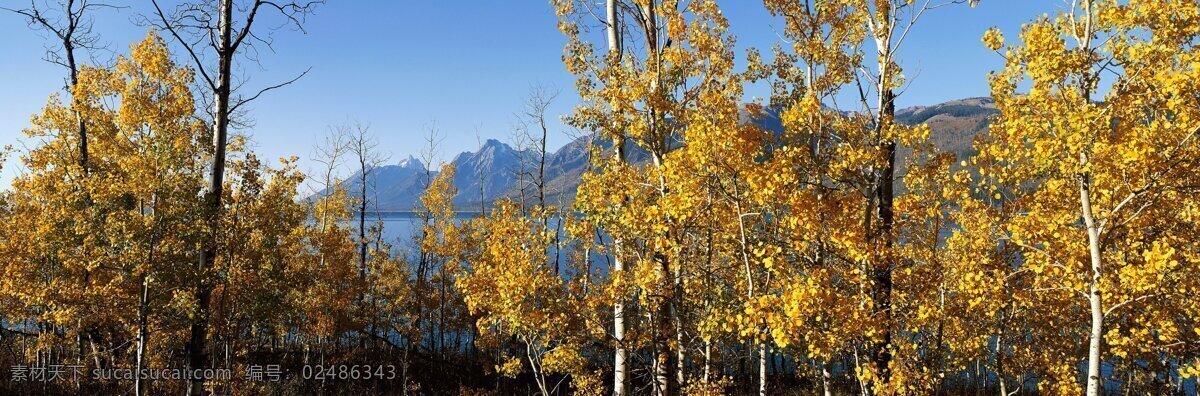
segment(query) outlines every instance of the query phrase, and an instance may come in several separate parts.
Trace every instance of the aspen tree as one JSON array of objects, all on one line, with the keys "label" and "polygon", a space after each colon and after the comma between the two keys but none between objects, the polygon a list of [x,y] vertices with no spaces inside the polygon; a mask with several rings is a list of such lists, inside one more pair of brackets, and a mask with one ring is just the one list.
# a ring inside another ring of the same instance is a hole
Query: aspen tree
[{"label": "aspen tree", "polygon": [[856,0],[852,5],[862,14],[869,41],[874,50],[874,65],[864,65],[862,77],[867,79],[875,100],[873,105],[866,94],[861,95],[864,110],[871,115],[876,140],[875,145],[881,160],[870,168],[874,179],[870,186],[871,202],[868,216],[864,223],[867,239],[873,245],[870,272],[873,315],[879,324],[878,333],[868,340],[869,359],[873,363],[867,381],[871,388],[885,389],[890,379],[894,330],[893,305],[894,272],[897,258],[892,250],[896,243],[895,183],[898,145],[911,131],[895,123],[897,90],[903,86],[905,77],[897,59],[897,53],[916,25],[928,11],[948,5],[969,3],[973,7],[979,0],[949,0],[942,2],[907,0]]},{"label": "aspen tree", "polygon": [[[586,177],[576,204],[586,219],[620,243],[623,258],[630,257],[636,264],[629,271],[650,325],[651,366],[656,394],[677,394],[681,381],[679,344],[682,276],[687,258],[683,249],[688,221],[687,205],[675,205],[691,193],[677,190],[673,183],[671,152],[682,143],[689,113],[708,111],[701,106],[705,93],[721,91],[714,86],[729,80],[732,40],[727,23],[716,5],[709,1],[638,1],[623,8],[632,34],[644,50],[644,54],[623,53],[619,59],[596,57],[593,46],[581,37],[580,29],[587,12],[571,1],[555,2],[561,17],[560,29],[569,37],[564,60],[569,71],[578,76],[577,88],[585,100],[569,120],[582,129],[603,132],[620,148],[627,140],[648,154],[651,163],[645,167],[633,167],[619,160],[598,166],[597,177]],[[631,183],[617,189],[626,193],[602,195],[608,188],[597,184]],[[622,285],[619,275],[614,283]]]},{"label": "aspen tree", "polygon": [[[219,238],[217,229],[223,209],[222,201],[231,117],[238,109],[269,91],[291,84],[304,75],[307,71],[291,80],[264,88],[249,96],[236,95],[233,78],[235,59],[253,46],[256,41],[269,46],[269,42],[263,41],[264,34],[252,34],[260,11],[276,12],[286,20],[285,25],[294,25],[302,30],[301,19],[323,1],[279,2],[255,0],[245,7],[234,4],[234,0],[198,0],[177,6],[172,14],[165,12],[156,0],[152,0],[156,18],[147,20],[153,25],[169,33],[187,52],[201,78],[201,87],[207,89],[213,96],[211,113],[212,143],[212,156],[209,166],[208,184],[204,191],[207,211],[203,225],[208,229],[209,238],[199,248],[196,266],[199,277],[195,290],[197,305],[196,319],[187,343],[190,367],[197,370],[206,367],[208,320],[213,281],[208,274],[218,253],[215,249]],[[204,392],[203,378],[189,382],[189,394],[198,395]],[[241,26],[235,28],[235,8],[245,13]],[[205,62],[202,58],[209,50],[215,58],[215,65]]]},{"label": "aspen tree", "polygon": [[1035,20],[1021,28],[1021,44],[1005,46],[1000,32],[992,30],[983,38],[988,48],[1005,51],[1006,67],[990,76],[991,90],[1001,114],[973,160],[980,168],[979,194],[1004,199],[1018,213],[1002,224],[1001,239],[1021,247],[1021,267],[1031,272],[1039,293],[1058,297],[1059,304],[1040,307],[1039,313],[1069,324],[1086,343],[1086,349],[1060,349],[1046,369],[1049,381],[1038,384],[1053,393],[1077,393],[1076,364],[1085,362],[1086,395],[1103,394],[1102,366],[1128,359],[1152,362],[1155,351],[1172,355],[1170,345],[1188,345],[1198,334],[1180,329],[1193,321],[1177,315],[1192,310],[1195,302],[1193,276],[1197,263],[1193,242],[1185,242],[1195,228],[1194,177],[1198,158],[1196,84],[1197,3],[1193,1],[1134,1],[1082,0],[1069,11]]}]

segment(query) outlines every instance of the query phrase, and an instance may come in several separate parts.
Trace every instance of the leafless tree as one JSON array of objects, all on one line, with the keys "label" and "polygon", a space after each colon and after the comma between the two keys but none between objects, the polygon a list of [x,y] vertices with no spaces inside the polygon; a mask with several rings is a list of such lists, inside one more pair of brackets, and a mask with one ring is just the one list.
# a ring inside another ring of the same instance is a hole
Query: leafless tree
[{"label": "leafless tree", "polygon": [[534,145],[528,124],[519,118],[513,122],[509,140],[518,157],[518,161],[509,172],[514,175],[518,201],[522,211],[527,211],[530,207],[528,196],[535,193],[530,189],[535,189],[534,159],[530,157],[531,147]]},{"label": "leafless tree", "polygon": [[[321,170],[322,179],[315,189],[314,194],[323,195],[330,194],[335,186],[342,182],[336,175],[350,149],[349,138],[343,128],[334,128],[330,127],[322,142],[314,148],[313,160],[321,165]],[[317,221],[322,231],[326,229],[328,219],[324,215]],[[327,212],[329,208],[324,208],[323,212]]]},{"label": "leafless tree", "polygon": [[531,175],[531,181],[535,187],[539,206],[545,207],[546,186],[545,171],[547,151],[547,140],[549,133],[547,114],[547,109],[557,97],[560,91],[541,85],[537,85],[532,87],[524,102],[524,106],[518,118],[523,125],[522,131],[526,134],[526,141],[530,141],[537,151],[534,153],[536,164],[535,175]]},{"label": "leafless tree", "polygon": [[[433,271],[434,259],[433,255],[425,249],[418,248],[418,254],[417,267],[415,271],[415,292],[416,320],[414,326],[420,335],[422,331],[422,327],[426,313],[424,309],[427,290],[430,286],[430,275]],[[426,145],[420,155],[420,159],[425,165],[425,176],[422,184],[423,190],[427,190],[432,184],[435,166],[440,166],[441,162],[440,148],[444,138],[439,131],[435,120],[426,126],[428,133],[425,139]],[[414,236],[417,240],[417,246],[421,246],[420,240],[424,237],[424,232],[432,223],[432,215],[427,208],[419,207],[414,208],[421,223],[420,232]],[[434,345],[432,312],[429,312],[429,349],[433,350]],[[410,344],[410,348],[415,348],[420,343],[419,334],[418,339]]]},{"label": "leafless tree", "polygon": [[436,121],[432,121],[425,125],[426,133],[424,140],[425,145],[422,149],[418,159],[424,163],[426,172],[422,187],[427,188],[431,183],[436,169],[439,169],[442,162],[441,146],[444,140],[444,138],[439,129]]},{"label": "leafless tree", "polygon": [[[316,222],[321,233],[329,229],[331,220],[328,216],[332,202],[328,199],[344,181],[336,175],[351,150],[351,138],[347,127],[338,126],[329,128],[321,143],[314,147],[313,160],[321,165],[321,172],[322,178],[314,188],[314,195],[321,205],[319,217]],[[327,257],[323,251],[318,258],[320,268],[325,268]],[[345,204],[341,201],[336,204]]]},{"label": "leafless tree", "polygon": [[[537,204],[544,227],[549,228],[550,217],[557,217],[546,213],[546,177],[547,143],[549,132],[547,110],[559,94],[559,90],[542,85],[534,85],[530,90],[523,104],[523,108],[517,117],[523,125],[521,129],[526,135],[525,141],[530,142],[536,151],[532,155],[532,165],[530,179],[535,189]],[[555,274],[559,273],[559,263],[560,241],[556,232],[553,243],[555,250],[554,264]],[[523,158],[529,151],[522,150]],[[556,221],[560,226],[562,221]]]},{"label": "leafless tree", "polygon": [[[371,241],[368,237],[367,212],[369,207],[373,206],[373,210],[378,217],[376,178],[375,172],[387,160],[386,156],[379,151],[379,141],[370,132],[370,127],[362,124],[357,124],[352,128],[348,126],[342,128],[349,137],[348,144],[349,150],[354,156],[358,169],[358,189],[357,193],[358,215],[359,273],[360,279],[365,282],[367,278],[369,245]],[[361,294],[356,297],[356,301],[360,306],[364,304],[365,296]],[[360,347],[364,345],[367,337],[365,333],[359,339]],[[371,234],[377,234],[382,231],[374,225]]]},{"label": "leafless tree", "polygon": [[[17,9],[4,7],[0,8],[18,14],[26,19],[31,28],[51,34],[54,44],[48,46],[45,55],[46,61],[65,67],[68,72],[65,89],[74,96],[72,91],[78,82],[79,65],[76,55],[77,50],[89,52],[104,48],[100,43],[99,36],[93,32],[94,20],[92,13],[98,9],[107,8],[120,8],[103,2],[84,0],[69,0],[39,1],[31,0],[27,8]],[[78,150],[78,161],[81,171],[85,174],[89,173],[88,158],[88,143],[86,123],[76,111]]]},{"label": "leafless tree", "polygon": [[367,265],[369,240],[367,238],[367,225],[366,218],[369,206],[374,205],[374,211],[379,211],[375,200],[368,197],[374,197],[375,173],[380,166],[386,161],[387,157],[379,151],[379,141],[370,132],[370,127],[362,124],[356,124],[353,128],[345,127],[348,132],[349,140],[349,150],[354,156],[358,169],[358,212],[359,253],[359,264],[360,276],[365,277]]},{"label": "leafless tree", "polygon": [[[216,254],[217,236],[215,227],[220,217],[228,135],[232,114],[267,92],[289,85],[305,75],[307,71],[290,80],[263,88],[250,95],[235,94],[245,81],[233,84],[233,77],[236,59],[243,58],[258,61],[258,45],[273,50],[273,32],[288,26],[303,31],[303,21],[323,0],[281,2],[257,0],[236,3],[232,0],[194,0],[184,2],[168,12],[161,7],[158,0],[151,0],[155,13],[145,18],[146,23],[171,35],[191,58],[200,77],[201,89],[212,94],[211,113],[213,154],[204,196],[205,203],[203,216],[209,228],[198,252],[196,268],[200,278],[197,283],[195,293],[197,308],[186,347],[189,369],[203,369],[206,365],[209,304],[212,291],[212,281],[206,275]],[[268,13],[281,17],[282,23],[267,27],[265,31],[258,31],[256,23]],[[203,378],[197,378],[188,383],[188,393],[195,395],[203,393]],[[235,10],[241,25],[235,27]]]}]

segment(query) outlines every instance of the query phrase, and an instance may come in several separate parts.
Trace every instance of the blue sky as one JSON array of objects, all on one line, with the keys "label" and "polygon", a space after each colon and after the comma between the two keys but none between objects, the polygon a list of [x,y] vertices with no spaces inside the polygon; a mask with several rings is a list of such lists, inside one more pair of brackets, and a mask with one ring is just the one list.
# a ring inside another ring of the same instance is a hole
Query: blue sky
[{"label": "blue sky", "polygon": [[[476,128],[482,137],[508,140],[522,100],[534,84],[555,87],[563,91],[550,111],[554,117],[568,113],[578,98],[573,91],[573,79],[560,63],[564,39],[556,27],[557,20],[548,0],[329,0],[305,25],[308,34],[287,30],[276,33],[275,53],[263,53],[261,62],[246,69],[251,89],[284,81],[311,67],[313,71],[294,85],[269,93],[249,106],[255,126],[247,132],[264,158],[298,155],[307,168],[312,147],[330,126],[354,121],[369,124],[395,162],[421,150],[428,127],[434,124],[445,138],[440,149],[445,159],[476,147]],[[1066,8],[1064,0],[984,0],[977,8],[947,7],[929,12],[901,49],[900,60],[912,84],[898,102],[902,106],[933,104],[960,98],[987,95],[986,73],[1003,65],[998,56],[982,47],[979,40],[986,28],[997,25],[1013,41],[1021,24],[1042,14]],[[18,15],[0,11],[0,77],[0,144],[21,147],[30,116],[42,107],[50,93],[62,88],[66,71],[41,59],[50,41],[46,34],[31,30]],[[756,47],[766,52],[778,40],[774,30],[781,22],[770,17],[759,1],[725,0],[720,2],[741,48]],[[120,11],[102,10],[96,14],[95,29],[111,51],[96,55],[102,60],[127,51],[129,44],[143,38],[147,28],[136,25],[138,15],[149,12],[147,0],[113,0],[130,6]],[[555,149],[570,140],[567,127],[555,121],[549,146]],[[0,176],[0,186],[7,186],[20,164],[11,158]],[[761,89],[751,89],[749,95],[766,95]]]}]

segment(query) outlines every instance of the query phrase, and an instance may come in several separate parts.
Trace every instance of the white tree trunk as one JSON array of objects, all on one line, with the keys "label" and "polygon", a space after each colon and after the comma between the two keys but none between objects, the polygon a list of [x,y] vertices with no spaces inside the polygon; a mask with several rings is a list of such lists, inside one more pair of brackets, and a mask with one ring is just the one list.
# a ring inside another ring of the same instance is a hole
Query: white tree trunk
[{"label": "white tree trunk", "polygon": [[[624,304],[619,295],[613,307],[614,315],[614,320],[613,327],[616,346],[614,356],[614,396],[626,396],[627,372],[626,362],[627,360],[627,351],[624,345],[625,337],[625,319]],[[616,247],[613,273],[619,273],[624,271],[624,265],[623,261],[620,257],[621,252],[619,248],[620,241],[614,241]]]},{"label": "white tree trunk", "polygon": [[711,374],[712,344],[710,340],[705,340],[704,347],[704,358],[703,375],[703,379],[705,383],[709,383],[711,379]]},{"label": "white tree trunk", "polygon": [[[614,379],[613,392],[614,396],[623,396],[627,394],[627,351],[624,345],[625,337],[625,321],[624,302],[619,295],[613,305],[614,318],[613,323],[613,332],[616,345],[614,356]],[[607,36],[609,52],[617,57],[621,55],[620,27],[617,12],[617,0],[607,0],[606,8],[607,28]],[[621,254],[621,240],[617,239],[613,241],[614,247],[614,265],[613,270],[614,274],[624,272],[624,264]],[[619,161],[625,161],[624,140],[614,141],[614,149]]]},{"label": "white tree trunk", "polygon": [[768,349],[765,342],[760,342],[758,348],[759,362],[759,396],[767,396],[767,365]]},{"label": "white tree trunk", "polygon": [[[675,306],[675,320],[674,327],[676,343],[675,358],[675,383],[678,389],[683,389],[686,384],[685,359],[686,341],[684,337],[683,324],[682,303]],[[681,270],[680,266],[675,266],[674,270],[675,284],[674,286],[676,299],[682,298],[683,292]]]},{"label": "white tree trunk", "polygon": [[610,53],[620,56],[622,52],[620,34],[620,24],[617,13],[617,0],[607,0],[606,8],[607,30],[607,39]]},{"label": "white tree trunk", "polygon": [[832,378],[829,365],[830,366],[828,362],[822,362],[822,378],[823,396],[832,396],[831,385]]},{"label": "white tree trunk", "polygon": [[[1102,271],[1102,266],[1100,244],[1100,231],[1095,221],[1090,200],[1090,174],[1081,175],[1080,194],[1082,216],[1087,230],[1091,269],[1091,273],[1088,296],[1091,314],[1091,327],[1089,337],[1088,359],[1087,396],[1099,396],[1101,391],[1101,354],[1104,316],[1102,296],[1099,287]],[[1081,154],[1081,162],[1086,165],[1088,160],[1086,156]]]},{"label": "white tree trunk", "polygon": [[147,348],[148,326],[147,319],[149,307],[149,279],[143,274],[141,296],[139,306],[137,340],[135,378],[135,396],[145,395],[147,386],[146,382],[142,377],[142,370],[146,369],[145,364],[146,352]]}]

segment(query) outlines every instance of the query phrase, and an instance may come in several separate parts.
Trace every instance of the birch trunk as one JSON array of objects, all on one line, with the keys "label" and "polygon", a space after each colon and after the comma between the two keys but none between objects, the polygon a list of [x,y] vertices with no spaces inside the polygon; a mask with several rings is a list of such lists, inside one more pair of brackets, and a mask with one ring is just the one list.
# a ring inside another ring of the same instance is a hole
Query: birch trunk
[{"label": "birch trunk", "polygon": [[[89,174],[89,156],[87,130],[86,123],[77,106],[73,106],[73,114],[76,119],[79,144],[79,165],[82,171],[85,175]],[[74,89],[78,82],[78,68],[74,54],[74,38],[68,35],[63,41],[68,66],[70,75],[70,87],[73,104],[80,105],[75,97]]]},{"label": "birch trunk", "polygon": [[886,161],[882,168],[877,170],[873,184],[874,194],[874,216],[879,222],[878,228],[872,233],[868,222],[868,234],[873,242],[882,242],[881,254],[876,255],[876,267],[872,269],[871,297],[875,306],[875,312],[883,326],[881,339],[870,342],[869,358],[878,376],[870,385],[872,391],[890,381],[890,363],[892,359],[890,346],[892,335],[891,326],[892,265],[891,249],[893,244],[894,204],[894,180],[897,145],[895,139],[886,137],[888,128],[894,123],[895,114],[893,76],[897,71],[893,70],[892,63],[895,50],[893,38],[897,16],[890,2],[877,2],[878,22],[869,20],[868,24],[877,49],[877,107],[875,131],[879,141],[879,147]]},{"label": "birch trunk", "polygon": [[826,396],[832,396],[831,385],[832,378],[829,365],[830,366],[828,362],[822,362],[822,366],[821,368],[823,395]]},{"label": "birch trunk", "polygon": [[[1100,231],[1095,221],[1090,192],[1091,186],[1090,174],[1085,173],[1081,176],[1080,185],[1080,199],[1082,216],[1087,230],[1091,270],[1088,296],[1091,314],[1091,327],[1089,337],[1087,384],[1086,396],[1098,396],[1101,391],[1101,354],[1104,318],[1102,295],[1099,288],[1102,272],[1102,266],[1100,244]],[[1087,156],[1081,153],[1080,158],[1082,164],[1086,165],[1088,161]]]},{"label": "birch trunk", "polygon": [[[359,258],[358,263],[359,277],[361,281],[366,282],[366,277],[368,254],[368,242],[366,238],[366,217],[367,201],[368,165],[365,159],[367,154],[363,148],[362,141],[363,137],[360,130],[356,147],[359,151],[358,156],[360,167],[359,212],[358,226],[359,248]],[[355,304],[360,308],[363,306],[365,298],[364,294],[358,293],[355,299]],[[368,336],[360,333],[358,339],[358,343],[360,348],[364,347]]]},{"label": "birch trunk", "polygon": [[142,377],[142,372],[145,368],[146,347],[148,333],[149,285],[150,279],[144,274],[142,277],[142,287],[139,307],[137,339],[135,382],[135,391],[134,395],[139,396],[146,394],[146,390],[147,385]]},{"label": "birch trunk", "polygon": [[[203,278],[206,271],[212,266],[217,242],[216,228],[220,216],[227,141],[230,101],[230,76],[233,55],[231,22],[233,7],[232,0],[221,0],[219,8],[217,85],[214,93],[213,124],[213,145],[214,151],[205,196],[205,216],[209,227],[198,256],[197,265],[197,272],[201,278],[198,282],[195,296],[197,303],[197,315],[191,326],[189,343],[187,349],[190,370],[203,369],[206,365],[206,342],[208,327],[208,313],[212,289],[208,280]],[[203,378],[194,378],[188,384],[188,395],[203,395],[204,382]]]},{"label": "birch trunk", "polygon": [[759,364],[758,363],[759,379],[759,389],[758,387],[759,396],[767,396],[767,388],[768,374],[767,367],[768,349],[765,342],[760,342],[758,346]]},{"label": "birch trunk", "polygon": [[368,255],[368,242],[366,238],[366,224],[365,220],[367,205],[367,188],[369,167],[365,159],[366,153],[360,152],[359,155],[360,171],[359,212],[358,226],[359,246],[359,272],[360,278],[365,278]]},{"label": "birch trunk", "polygon": [[711,364],[712,354],[711,347],[712,349],[712,344],[710,340],[704,340],[704,358],[703,375],[703,379],[706,384],[711,381]]},{"label": "birch trunk", "polygon": [[[625,338],[625,319],[624,301],[618,296],[613,306],[613,331],[615,344],[614,359],[614,379],[613,392],[614,396],[623,396],[627,394],[627,351],[624,344]],[[607,37],[609,52],[612,56],[618,57],[622,55],[620,32],[620,22],[617,15],[617,0],[607,0],[606,8],[607,30]],[[614,246],[614,274],[618,274],[624,271],[624,262],[622,257],[621,240],[616,238],[613,242]],[[623,139],[618,139],[614,143],[614,150],[618,160],[622,162],[626,161],[625,144]]]},{"label": "birch trunk", "polygon": [[[1099,284],[1102,273],[1102,266],[1100,246],[1100,230],[1096,223],[1091,202],[1091,173],[1086,170],[1090,160],[1085,152],[1081,152],[1079,156],[1080,164],[1084,170],[1080,177],[1080,198],[1081,212],[1087,232],[1091,270],[1088,297],[1091,314],[1091,327],[1089,336],[1087,386],[1086,396],[1098,396],[1101,392],[1101,354],[1104,318],[1103,303]],[[1093,35],[1093,0],[1085,0],[1082,5],[1086,14],[1084,18],[1084,37],[1080,39],[1081,47],[1091,51],[1091,43]],[[1083,103],[1091,102],[1091,93],[1090,88],[1084,88]]]},{"label": "birch trunk", "polygon": [[[679,389],[683,389],[686,384],[685,367],[685,357],[686,343],[683,331],[683,321],[682,304],[675,305],[674,322],[674,327],[676,347],[675,354],[675,384]],[[677,299],[681,299],[683,295],[683,289],[681,269],[677,264],[674,269],[674,294]]]},{"label": "birch trunk", "polygon": [[[673,329],[672,321],[678,319],[672,317],[675,296],[673,292],[674,284],[664,284],[659,287],[664,290],[663,296],[655,299],[656,318],[653,341],[655,346],[655,358],[654,373],[657,384],[658,394],[672,396],[678,394],[678,389],[674,385],[674,366],[671,361],[673,359],[670,340]],[[648,63],[653,62],[657,64],[662,62],[659,52],[659,26],[657,20],[656,1],[650,0],[641,4],[642,28],[645,38]],[[664,158],[666,151],[665,141],[650,142],[651,159],[658,176],[658,190],[661,195],[666,190],[666,184],[663,172]],[[656,277],[665,281],[672,274],[669,259],[661,254],[656,254]],[[647,105],[650,130],[649,136],[656,136],[661,115],[653,105]],[[650,82],[649,93],[650,97],[656,96],[660,88],[660,80],[656,79]],[[648,65],[648,67],[658,69],[657,65]],[[667,296],[665,290],[671,290],[671,295]]]}]

